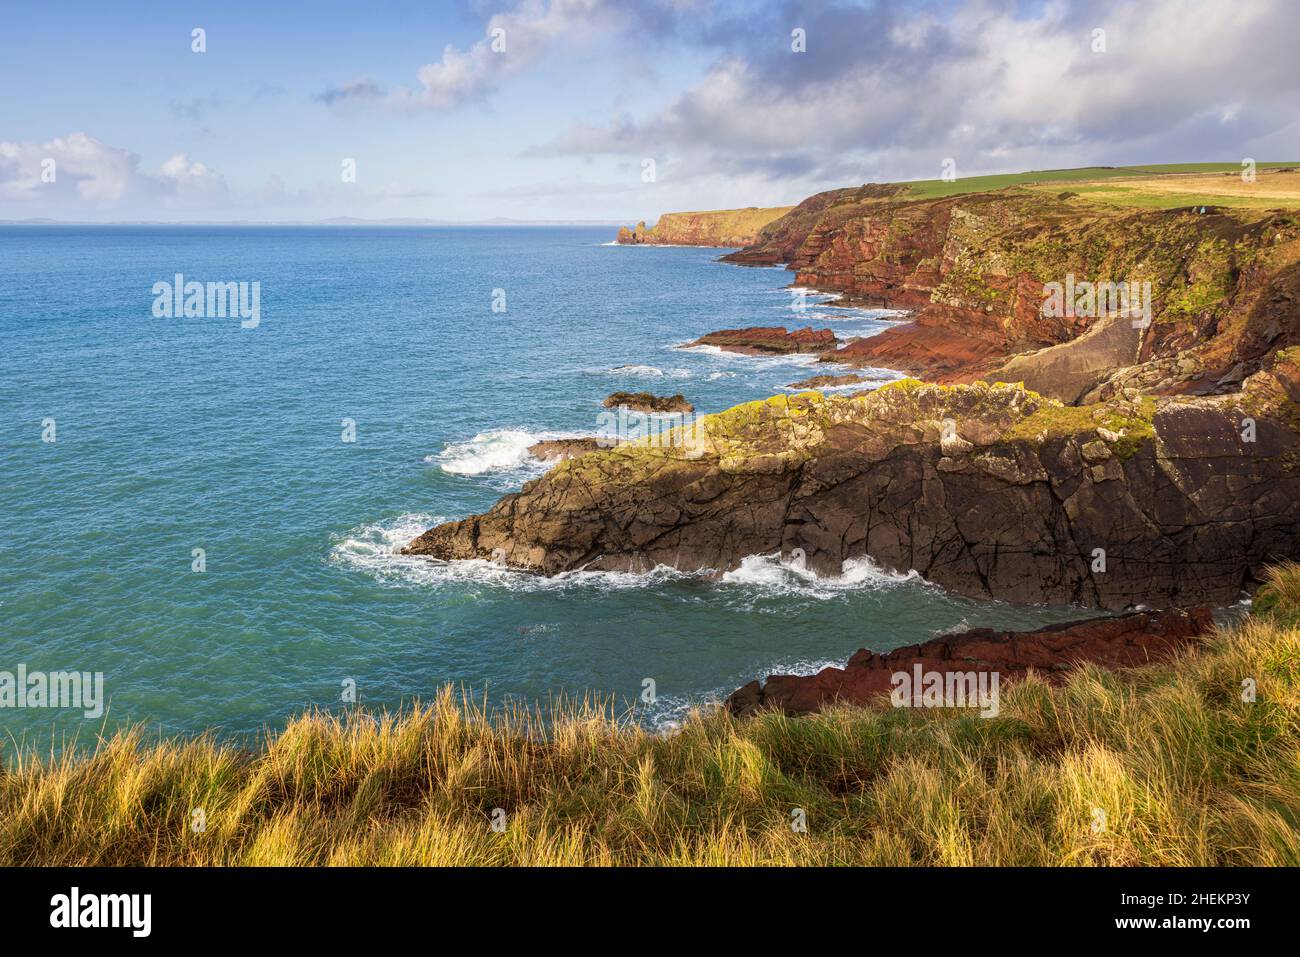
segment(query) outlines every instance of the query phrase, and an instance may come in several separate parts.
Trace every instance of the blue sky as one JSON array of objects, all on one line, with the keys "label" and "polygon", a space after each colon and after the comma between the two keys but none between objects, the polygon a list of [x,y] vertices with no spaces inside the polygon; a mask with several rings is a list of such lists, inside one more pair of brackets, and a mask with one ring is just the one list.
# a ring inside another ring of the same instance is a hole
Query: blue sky
[{"label": "blue sky", "polygon": [[[1290,48],[1300,31],[1300,6],[1288,0],[1150,0],[1142,4],[1105,0],[772,3],[729,0],[488,0],[469,2],[225,2],[6,4],[0,50],[0,218],[312,220],[334,216],[390,217],[653,220],[661,211],[795,202],[820,189],[871,181],[934,178],[952,157],[959,175],[1104,163],[1300,159],[1300,77]],[[195,27],[206,31],[206,53],[191,51]],[[356,182],[343,182],[343,160],[356,160]],[[806,51],[791,49],[795,28],[805,31]],[[504,31],[504,50],[491,50],[493,30]]]}]

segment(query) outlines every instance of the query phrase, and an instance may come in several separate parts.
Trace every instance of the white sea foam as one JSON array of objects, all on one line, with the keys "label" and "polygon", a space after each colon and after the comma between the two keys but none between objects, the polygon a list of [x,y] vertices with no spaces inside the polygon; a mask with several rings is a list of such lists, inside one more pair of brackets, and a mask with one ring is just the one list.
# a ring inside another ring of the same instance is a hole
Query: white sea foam
[{"label": "white sea foam", "polygon": [[672,349],[706,356],[712,359],[727,362],[791,365],[803,367],[816,367],[819,363],[820,353],[760,354],[755,355],[731,351],[712,345],[693,345],[688,342],[671,344]]},{"label": "white sea foam", "polygon": [[[367,523],[336,537],[329,560],[367,573],[388,584],[415,586],[435,586],[460,583],[494,586],[514,591],[538,592],[579,589],[618,590],[651,588],[710,576],[710,572],[688,573],[663,565],[644,572],[574,570],[549,577],[517,570],[483,559],[444,561],[400,554],[400,550],[426,530],[447,520],[444,516],[408,512],[384,522]],[[766,597],[793,596],[825,600],[857,590],[871,590],[925,582],[915,571],[904,574],[884,571],[867,558],[846,561],[840,575],[821,577],[796,564],[782,561],[777,554],[745,557],[738,568],[723,575],[717,585],[722,590],[739,589]]]},{"label": "white sea foam", "polygon": [[891,326],[898,323],[906,321],[906,312],[895,310],[869,309],[860,309],[852,307],[842,307],[826,312],[804,313],[808,322],[845,323],[854,322],[869,322],[886,323]]},{"label": "white sea foam", "polygon": [[659,378],[663,377],[685,379],[693,376],[693,372],[689,369],[679,368],[672,368],[665,370],[653,366],[642,364],[627,364],[608,368],[593,368],[583,369],[585,375],[603,375],[632,378]]},{"label": "white sea foam", "polygon": [[790,285],[774,291],[792,296],[802,295],[806,299],[817,298],[820,303],[824,303],[836,301],[842,298],[843,293],[822,291],[810,287]]},{"label": "white sea foam", "polygon": [[449,519],[422,513],[407,513],[384,522],[367,523],[335,538],[329,560],[367,573],[382,581],[398,585],[435,586],[458,583],[487,585],[515,591],[554,591],[578,588],[633,589],[695,577],[667,566],[660,566],[642,573],[575,570],[548,577],[514,569],[483,559],[440,561],[421,556],[401,555],[400,550],[428,529]]},{"label": "white sea foam", "polygon": [[600,374],[620,376],[661,377],[665,374],[662,370],[653,366],[638,364],[629,364],[606,369],[600,369],[586,370],[592,374]]},{"label": "white sea foam", "polygon": [[468,441],[450,443],[441,453],[426,457],[425,461],[438,464],[443,472],[456,475],[475,476],[491,473],[534,472],[539,474],[555,463],[543,463],[529,454],[529,448],[540,441],[589,437],[595,436],[595,432],[534,432],[523,429],[493,429],[478,434]]},{"label": "white sea foam", "polygon": [[884,570],[868,557],[846,560],[839,575],[819,576],[799,562],[783,560],[779,554],[746,556],[737,568],[724,574],[721,579],[722,584],[755,588],[767,595],[794,595],[818,599],[830,599],[851,591],[895,587],[908,583],[923,583],[924,579],[915,571],[900,573]]},{"label": "white sea foam", "polygon": [[365,524],[338,538],[330,553],[331,561],[365,572],[384,582],[397,585],[435,585],[458,582],[510,585],[511,580],[530,577],[484,560],[435,562],[423,557],[402,555],[400,550],[428,529],[445,521],[445,517],[419,513],[406,513],[388,521]]},{"label": "white sea foam", "polygon": [[771,674],[794,675],[813,675],[829,667],[843,668],[847,663],[848,658],[800,658],[796,659],[782,659],[760,668],[750,677],[738,676],[726,684],[701,694],[691,695],[658,695],[654,703],[641,712],[641,724],[655,733],[669,735],[681,728],[692,711],[698,709],[707,710],[718,706],[734,691],[754,678],[764,678]]},{"label": "white sea foam", "polygon": [[831,393],[873,390],[889,382],[907,378],[906,374],[895,370],[867,367],[860,367],[844,373],[834,372],[827,374],[860,375],[866,377],[864,381],[833,385],[826,385],[811,387],[795,387],[789,383],[780,387],[786,392],[819,391],[825,393]]}]

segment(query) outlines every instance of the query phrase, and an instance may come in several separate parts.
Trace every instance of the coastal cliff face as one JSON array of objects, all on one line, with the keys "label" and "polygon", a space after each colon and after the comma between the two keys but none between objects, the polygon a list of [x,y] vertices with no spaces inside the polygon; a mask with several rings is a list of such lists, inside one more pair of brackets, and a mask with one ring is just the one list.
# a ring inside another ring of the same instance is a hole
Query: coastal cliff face
[{"label": "coastal cliff face", "polygon": [[[721,573],[751,555],[779,553],[820,573],[836,574],[848,560],[865,558],[968,596],[1113,609],[1228,604],[1250,591],[1265,564],[1300,557],[1300,216],[1282,210],[1130,209],[1085,203],[1074,194],[1019,188],[917,200],[901,185],[881,185],[821,193],[762,226],[755,242],[723,259],[749,265],[790,264],[797,284],[843,293],[849,303],[913,309],[911,321],[840,347],[829,330],[728,329],[698,342],[762,353],[801,336],[824,362],[898,369],[919,375],[866,394],[828,397],[814,391],[742,405],[670,433],[668,444],[629,443],[570,459],[481,515],[434,527],[410,543],[405,552],[445,560],[481,558],[548,575],[576,569],[644,571],[662,563],[685,571]],[[1080,283],[1125,283],[1135,310],[1121,315],[1075,296]],[[656,242],[721,236],[682,216],[661,219]],[[1043,309],[1052,288],[1068,289],[1070,309]],[[628,240],[651,241],[640,227]]]},{"label": "coastal cliff face", "polygon": [[751,208],[744,209],[673,213],[664,213],[654,227],[647,229],[643,221],[632,228],[624,227],[618,231],[617,243],[629,245],[681,245],[723,247],[744,247],[756,242],[762,228],[791,211],[795,207]]},{"label": "coastal cliff face", "polygon": [[[939,382],[1014,381],[1067,402],[1099,401],[1133,386],[1160,395],[1233,392],[1275,352],[1300,341],[1300,213],[1196,207],[1179,210],[1135,210],[1084,203],[1070,192],[1055,194],[1020,188],[926,200],[910,200],[900,186],[886,185],[819,193],[763,229],[754,244],[723,259],[749,265],[789,264],[797,284],[843,293],[849,303],[916,310],[911,323],[853,343],[823,359],[850,365],[894,368]],[[1150,283],[1150,322],[1137,328],[1129,317],[1043,314],[1047,283]]]},{"label": "coastal cliff face", "polygon": [[1155,399],[1130,389],[1101,404],[1072,407],[1014,385],[927,385],[908,379],[850,398],[804,393],[742,405],[671,433],[670,445],[628,444],[568,460],[482,514],[437,526],[410,543],[405,553],[444,559],[482,558],[549,575],[573,569],[644,571],[662,563],[687,571],[731,569],[747,556],[781,551],[820,573],[837,573],[846,560],[869,557],[887,569],[913,571],[960,594],[1022,602],[1074,603],[1108,609],[1232,603],[1250,586],[1264,564],[1300,554],[1300,456],[1296,435],[1300,414],[1300,370],[1293,355],[1281,354],[1233,395]]}]

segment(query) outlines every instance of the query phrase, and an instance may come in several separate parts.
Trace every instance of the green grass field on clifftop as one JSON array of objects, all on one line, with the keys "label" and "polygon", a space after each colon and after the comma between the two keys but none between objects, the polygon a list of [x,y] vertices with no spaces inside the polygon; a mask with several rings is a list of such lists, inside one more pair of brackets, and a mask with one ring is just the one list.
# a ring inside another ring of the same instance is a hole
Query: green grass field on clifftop
[{"label": "green grass field on clifftop", "polygon": [[[1203,178],[1212,175],[1223,179],[1225,190],[1235,181],[1241,183],[1241,163],[1183,163],[1114,167],[1090,167],[968,177],[946,180],[940,179],[905,182],[911,199],[938,198],[1000,189],[1012,186],[1048,186],[1054,184],[1069,184],[1069,190],[1082,193],[1084,189],[1090,189],[1095,193],[1111,196],[1114,192],[1101,189],[1101,185],[1117,180],[1147,181],[1168,178],[1171,183],[1193,181],[1201,188],[1181,190],[1179,202],[1169,205],[1186,205],[1191,203],[1216,201],[1220,205],[1223,198],[1218,192],[1204,189]],[[1256,164],[1257,172],[1300,167],[1298,163],[1261,162]],[[1294,188],[1296,201],[1300,201],[1300,172],[1296,172]],[[1155,205],[1136,202],[1135,205]]]}]

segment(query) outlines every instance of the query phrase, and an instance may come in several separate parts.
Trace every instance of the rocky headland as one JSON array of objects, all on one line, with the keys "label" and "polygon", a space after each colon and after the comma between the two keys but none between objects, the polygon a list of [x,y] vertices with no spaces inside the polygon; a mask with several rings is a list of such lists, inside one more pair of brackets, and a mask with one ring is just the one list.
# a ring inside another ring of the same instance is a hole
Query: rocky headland
[{"label": "rocky headland", "polygon": [[[732,263],[768,266],[787,263],[796,284],[841,293],[845,304],[913,310],[910,322],[823,356],[826,361],[891,368],[936,382],[1011,381],[1070,403],[1096,402],[1132,386],[1157,395],[1233,392],[1275,352],[1300,342],[1300,214],[1293,209],[1263,210],[1207,206],[1151,210],[1088,203],[1073,193],[1014,188],[933,199],[912,199],[902,185],[889,183],[817,194],[762,230],[756,243],[722,258]],[[1138,326],[1127,316],[1092,316],[1075,301],[1063,316],[1044,314],[1047,283],[1150,283],[1149,320]]]},{"label": "rocky headland", "polygon": [[[1300,215],[1293,211],[1219,208],[1143,209],[1087,204],[1075,194],[1017,188],[920,200],[897,184],[820,193],[762,227],[755,242],[723,259],[752,266],[788,263],[797,284],[842,293],[849,304],[910,309],[911,321],[841,347],[830,330],[741,329],[715,332],[694,342],[758,354],[818,353],[825,361],[906,370],[918,376],[850,397],[808,392],[741,405],[670,433],[670,441],[635,442],[569,459],[480,515],[437,526],[409,543],[406,552],[446,560],[501,555],[514,567],[548,575],[572,569],[646,570],[660,563],[691,572],[721,573],[753,554],[801,554],[819,574],[836,574],[847,560],[868,557],[887,570],[910,571],[959,594],[1020,602],[1071,603],[1108,610],[1230,604],[1251,591],[1264,565],[1300,556]],[[1090,311],[1082,299],[1058,316],[1042,308],[1051,287],[1077,281],[1150,284],[1142,318]]]},{"label": "rocky headland", "polygon": [[433,528],[407,546],[407,552],[446,560],[502,555],[511,566],[547,574],[580,568],[641,572],[663,563],[687,571],[725,571],[749,555],[802,550],[810,569],[835,575],[846,560],[868,556],[888,569],[911,570],[960,594],[1022,602],[1073,603],[1107,609],[1234,603],[1266,563],[1300,553],[1300,472],[1295,428],[1300,370],[1290,357],[1276,357],[1272,366],[1249,377],[1240,393],[1221,396],[1156,398],[1135,393],[1090,406],[1072,407],[1012,384],[940,386],[905,379],[860,396],[840,397],[811,392],[748,403],[668,433],[669,442],[635,442],[573,458],[507,496],[486,513]]},{"label": "rocky headland", "polygon": [[744,209],[675,213],[664,213],[653,227],[647,228],[643,221],[631,228],[625,227],[618,231],[616,242],[626,245],[685,245],[734,248],[748,246],[756,241],[762,228],[791,211],[793,207],[760,208],[751,207]]}]

